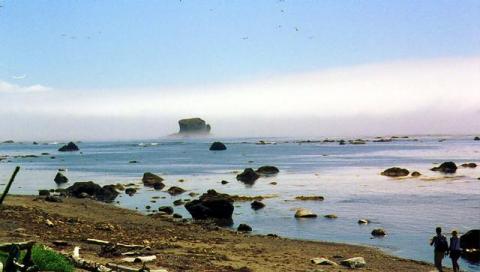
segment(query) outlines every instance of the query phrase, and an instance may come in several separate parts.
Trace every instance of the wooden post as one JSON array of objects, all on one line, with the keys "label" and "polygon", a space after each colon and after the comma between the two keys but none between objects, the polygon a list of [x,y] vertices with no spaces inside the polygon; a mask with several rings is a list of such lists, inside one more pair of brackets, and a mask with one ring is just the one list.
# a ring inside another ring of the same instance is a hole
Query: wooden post
[{"label": "wooden post", "polygon": [[0,199],[0,204],[1,206],[3,202],[16,176],[20,169],[20,168],[21,167],[17,166],[14,171],[3,193]]}]

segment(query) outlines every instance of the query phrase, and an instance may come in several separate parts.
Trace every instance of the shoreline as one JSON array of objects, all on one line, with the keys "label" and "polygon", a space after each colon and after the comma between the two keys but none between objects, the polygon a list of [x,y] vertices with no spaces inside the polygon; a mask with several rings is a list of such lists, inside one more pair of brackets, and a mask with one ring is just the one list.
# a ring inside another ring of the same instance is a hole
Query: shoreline
[{"label": "shoreline", "polygon": [[[321,256],[337,263],[344,259],[355,257],[365,257],[366,267],[357,270],[380,271],[434,271],[433,265],[425,262],[400,258],[389,254],[379,249],[369,246],[274,237],[256,234],[247,234],[203,224],[194,223],[184,220],[178,220],[159,215],[144,215],[135,211],[87,199],[64,198],[62,203],[51,203],[34,196],[9,195],[0,210],[2,215],[0,219],[0,242],[35,240],[60,251],[72,252],[74,246],[80,246],[82,257],[102,263],[114,262],[118,264],[123,257],[109,256],[99,258],[100,246],[86,243],[86,239],[99,239],[119,243],[148,245],[151,249],[148,255],[157,255],[157,260],[148,266],[152,268],[159,267],[165,268],[169,271],[314,271],[318,269],[325,271],[347,271],[352,269],[342,266],[313,265],[310,260]],[[67,241],[68,246],[59,247],[52,244],[56,240]],[[53,222],[53,227],[46,224],[47,219]]]}]

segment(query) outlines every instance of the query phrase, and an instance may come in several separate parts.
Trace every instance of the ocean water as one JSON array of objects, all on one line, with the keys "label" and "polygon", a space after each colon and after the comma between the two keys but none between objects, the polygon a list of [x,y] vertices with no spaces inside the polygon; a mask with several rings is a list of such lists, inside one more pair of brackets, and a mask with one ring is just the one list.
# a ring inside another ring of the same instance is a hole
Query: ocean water
[{"label": "ocean water", "polygon": [[[142,174],[148,171],[162,175],[167,186],[179,186],[191,192],[203,193],[210,189],[230,194],[249,195],[269,195],[273,197],[263,200],[267,207],[258,211],[251,210],[249,202],[235,202],[234,227],[241,223],[252,225],[255,233],[275,233],[282,236],[301,239],[341,242],[374,246],[397,256],[433,262],[433,250],[429,245],[429,240],[434,234],[435,226],[441,226],[447,233],[456,228],[462,233],[480,226],[480,168],[459,168],[456,174],[447,176],[428,170],[433,166],[444,161],[454,161],[458,164],[469,162],[480,163],[480,141],[474,141],[472,136],[460,137],[418,137],[383,143],[368,142],[364,145],[339,145],[335,143],[298,143],[296,139],[277,138],[259,139],[254,138],[200,139],[160,139],[148,141],[108,142],[89,142],[79,143],[82,152],[66,153],[56,152],[61,144],[53,143],[34,145],[30,143],[0,144],[0,156],[5,155],[11,156],[0,162],[0,183],[5,183],[16,165],[23,167],[10,192],[20,194],[37,194],[39,189],[57,188],[53,180],[58,168],[65,168],[70,182],[92,180],[100,184],[125,183],[141,183]],[[143,188],[132,197],[122,194],[117,199],[120,206],[146,212],[145,205],[151,205],[153,210],[163,205],[171,205],[175,199],[191,199],[187,193],[174,197],[165,192]],[[263,165],[276,165],[281,172],[273,177],[261,177],[252,187],[235,180],[236,172],[248,167],[256,168]],[[378,174],[392,165],[419,171],[423,174],[420,178],[393,179]],[[318,214],[319,218],[298,220],[294,218],[295,209],[301,207],[308,208]],[[220,140],[228,146],[226,151],[214,152],[207,150],[213,140]],[[295,201],[295,195],[320,195],[325,197],[324,201]],[[461,267],[467,271],[480,271],[480,264],[461,259]],[[383,227],[389,234],[383,238],[371,238],[371,229]],[[357,225],[359,218],[369,218],[373,223],[366,225]],[[174,211],[188,217],[188,212],[181,206],[176,206]],[[261,139],[275,144],[260,145],[254,144]],[[12,157],[29,154],[40,155],[35,158]],[[337,214],[337,219],[325,219],[322,215]],[[152,196],[164,197],[151,204]],[[225,185],[220,184],[221,180],[230,181]],[[448,257],[443,264],[451,265]],[[130,164],[130,160],[138,160],[137,164]]]}]

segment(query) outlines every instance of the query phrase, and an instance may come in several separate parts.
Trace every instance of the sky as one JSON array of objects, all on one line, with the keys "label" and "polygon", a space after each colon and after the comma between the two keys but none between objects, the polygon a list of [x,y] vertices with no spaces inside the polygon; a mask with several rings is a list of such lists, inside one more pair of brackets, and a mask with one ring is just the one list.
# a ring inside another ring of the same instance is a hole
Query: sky
[{"label": "sky", "polygon": [[201,1],[186,0],[166,1],[48,1],[0,0],[0,113],[3,117],[0,123],[0,139],[33,140],[100,140],[156,138],[178,131],[177,119],[200,116],[211,124],[213,135],[238,137],[249,136],[338,136],[416,134],[480,134],[480,1],[312,1],[303,0]]}]

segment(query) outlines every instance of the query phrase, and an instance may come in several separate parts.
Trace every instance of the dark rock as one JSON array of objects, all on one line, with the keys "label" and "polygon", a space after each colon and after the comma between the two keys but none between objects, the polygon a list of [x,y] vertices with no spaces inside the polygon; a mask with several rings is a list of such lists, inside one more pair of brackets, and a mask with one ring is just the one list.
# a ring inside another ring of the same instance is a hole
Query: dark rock
[{"label": "dark rock", "polygon": [[476,168],[477,166],[477,164],[475,163],[465,163],[461,165],[462,167],[467,168]]},{"label": "dark rock", "polygon": [[234,200],[229,196],[231,195],[218,193],[214,190],[208,190],[208,192],[200,196],[199,200],[194,200],[185,204],[185,207],[194,219],[206,219],[210,218],[219,219],[227,219],[231,220],[234,208],[233,204]]},{"label": "dark rock", "polygon": [[82,198],[91,197],[97,200],[107,202],[111,202],[118,196],[118,192],[115,189],[115,185],[107,185],[102,187],[99,185],[91,181],[86,182],[77,182],[72,185],[66,189],[67,196],[74,196],[72,197]]},{"label": "dark rock", "polygon": [[158,190],[162,190],[165,186],[162,182],[163,180],[164,179],[159,176],[149,172],[145,172],[142,179],[144,186],[150,187],[154,187],[154,189]]},{"label": "dark rock", "polygon": [[477,136],[473,139],[476,141],[480,141],[480,137],[478,136]]},{"label": "dark rock", "polygon": [[146,204],[145,209],[150,210],[151,208],[151,206],[147,205]]},{"label": "dark rock", "polygon": [[274,175],[278,173],[279,173],[279,169],[277,167],[273,166],[262,166],[256,170],[256,173],[260,175]]},{"label": "dark rock", "polygon": [[409,175],[409,171],[406,169],[401,168],[397,167],[394,167],[387,169],[380,174],[382,175],[392,177],[398,177],[407,176]]},{"label": "dark rock", "polygon": [[182,199],[178,199],[178,200],[173,201],[173,203],[175,206],[179,206],[184,204],[185,203]]},{"label": "dark rock", "polygon": [[251,232],[252,230],[252,229],[249,225],[245,224],[240,224],[237,229],[237,231],[244,232]]},{"label": "dark rock", "polygon": [[165,212],[165,213],[170,215],[174,213],[174,209],[170,206],[162,206],[158,208],[159,211],[164,212]]},{"label": "dark rock", "polygon": [[372,236],[385,236],[386,234],[385,230],[381,228],[377,228],[377,229],[372,230],[372,233],[371,231]]},{"label": "dark rock", "polygon": [[251,203],[251,208],[255,210],[257,210],[261,209],[265,207],[265,204],[259,201],[256,201],[256,200]]},{"label": "dark rock", "polygon": [[134,160],[129,161],[130,164],[134,164],[139,162],[135,160]]},{"label": "dark rock", "polygon": [[474,230],[470,230],[464,234],[460,237],[460,247],[463,249],[473,249],[480,250],[480,229],[472,229]]},{"label": "dark rock", "polygon": [[39,190],[39,196],[49,196],[50,195],[50,191],[48,190]]},{"label": "dark rock", "polygon": [[185,190],[181,188],[176,186],[171,186],[173,187],[170,187],[167,191],[169,194],[173,196],[181,194],[185,192]]},{"label": "dark rock", "polygon": [[58,198],[60,197],[54,196],[49,195],[49,197],[48,195],[45,199],[45,201],[50,202],[59,203],[63,202],[62,199]]},{"label": "dark rock", "polygon": [[54,179],[55,183],[60,184],[67,183],[69,181],[67,177],[60,172],[57,172],[57,173]]},{"label": "dark rock", "polygon": [[38,145],[38,142],[35,141],[31,144],[35,145]]},{"label": "dark rock", "polygon": [[206,124],[206,122],[200,118],[191,118],[187,119],[183,119],[178,121],[180,129],[178,134],[207,134],[210,132],[211,128],[209,124]]},{"label": "dark rock", "polygon": [[132,196],[138,191],[134,188],[129,188],[125,189],[125,194],[130,195],[128,196]]},{"label": "dark rock", "polygon": [[456,172],[457,168],[456,164],[453,162],[445,162],[440,165],[440,166],[432,168],[431,170],[433,171],[437,171],[448,174],[452,174]]},{"label": "dark rock", "polygon": [[229,183],[228,181],[224,180],[222,180],[221,183],[223,185],[225,185]]},{"label": "dark rock", "polygon": [[63,152],[68,152],[79,151],[79,147],[74,143],[73,142],[69,142],[69,143],[59,148],[58,151]]},{"label": "dark rock", "polygon": [[421,176],[421,173],[417,171],[415,171],[411,173],[412,178],[413,177],[417,177]]},{"label": "dark rock", "polygon": [[309,210],[304,208],[300,208],[298,209],[297,209],[295,214],[295,218],[316,218],[317,216],[318,215]]},{"label": "dark rock", "polygon": [[346,143],[346,141],[344,140],[340,140],[339,143],[339,145],[345,145]]},{"label": "dark rock", "polygon": [[209,150],[214,151],[220,151],[225,150],[228,148],[221,142],[213,142],[210,147]]},{"label": "dark rock", "polygon": [[324,197],[322,196],[299,196],[295,197],[296,200],[313,201],[323,201],[324,199]]},{"label": "dark rock", "polygon": [[177,213],[175,213],[171,216],[174,218],[178,218],[177,219],[183,218],[183,216]]},{"label": "dark rock", "polygon": [[337,219],[338,218],[337,215],[333,214],[330,214],[323,216],[328,219]]},{"label": "dark rock", "polygon": [[11,144],[16,143],[12,140],[7,140],[2,143],[6,144]]},{"label": "dark rock", "polygon": [[243,172],[237,175],[237,180],[241,181],[247,184],[253,184],[259,177],[259,175],[251,168],[246,168]]}]

